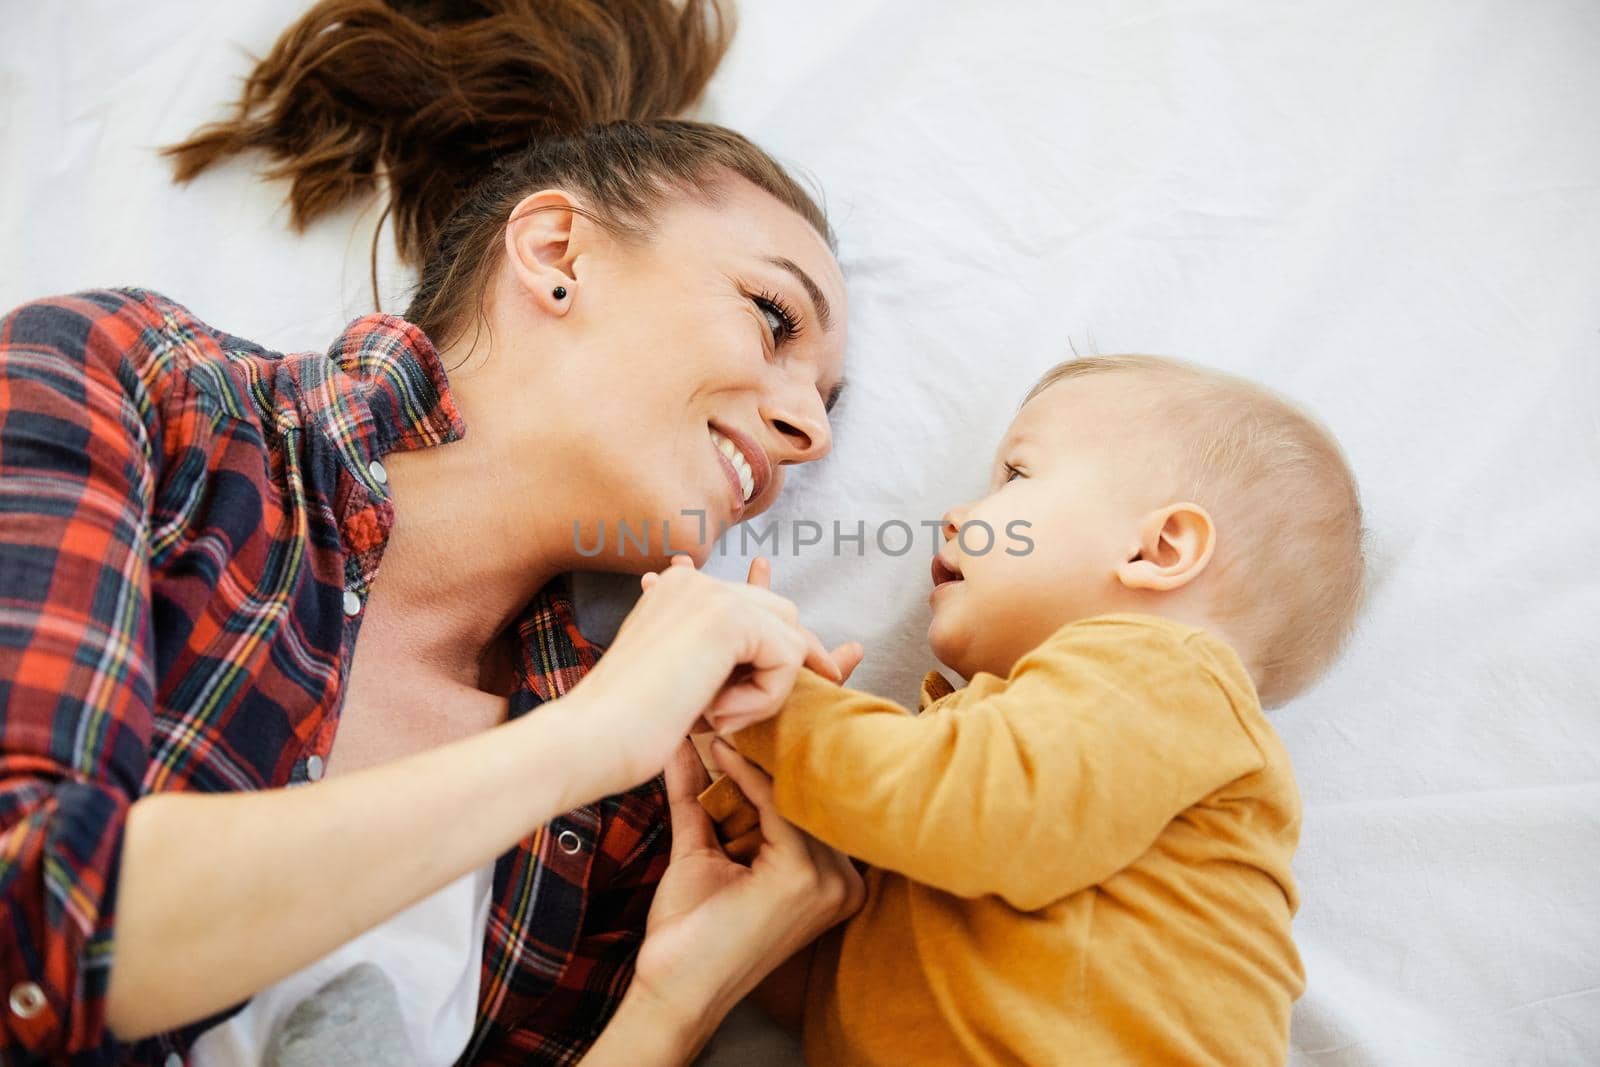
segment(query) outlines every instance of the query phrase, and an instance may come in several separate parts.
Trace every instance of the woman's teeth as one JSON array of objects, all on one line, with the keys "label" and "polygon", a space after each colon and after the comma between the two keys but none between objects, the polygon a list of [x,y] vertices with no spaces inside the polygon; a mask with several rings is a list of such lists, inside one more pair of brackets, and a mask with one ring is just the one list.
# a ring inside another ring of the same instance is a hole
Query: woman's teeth
[{"label": "woman's teeth", "polygon": [[754,492],[754,478],[748,462],[742,453],[732,441],[712,427],[710,434],[715,445],[722,454],[727,457],[737,473],[744,502],[748,503]]}]

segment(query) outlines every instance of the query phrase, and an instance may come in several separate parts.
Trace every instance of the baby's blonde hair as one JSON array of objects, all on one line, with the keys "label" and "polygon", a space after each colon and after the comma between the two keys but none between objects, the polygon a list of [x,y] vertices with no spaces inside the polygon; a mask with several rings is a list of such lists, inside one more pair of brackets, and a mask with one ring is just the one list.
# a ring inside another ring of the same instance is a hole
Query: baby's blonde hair
[{"label": "baby's blonde hair", "polygon": [[1078,357],[1053,367],[1030,391],[1023,404],[1063,380],[1108,374],[1136,375],[1154,388],[1137,398],[1150,417],[1148,425],[1130,427],[1170,480],[1171,502],[1190,500],[1208,509],[1220,533],[1210,569],[1218,591],[1216,622],[1241,647],[1237,650],[1251,667],[1263,705],[1280,705],[1306,688],[1334,661],[1352,629],[1364,598],[1366,569],[1362,512],[1355,480],[1335,439],[1325,427],[1280,395],[1244,379],[1177,360],[1144,355]]}]

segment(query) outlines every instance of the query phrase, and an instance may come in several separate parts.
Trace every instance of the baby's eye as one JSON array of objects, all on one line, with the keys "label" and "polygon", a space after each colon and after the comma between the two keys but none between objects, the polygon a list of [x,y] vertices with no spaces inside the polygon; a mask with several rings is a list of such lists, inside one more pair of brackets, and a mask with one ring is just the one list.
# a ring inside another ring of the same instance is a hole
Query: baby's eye
[{"label": "baby's eye", "polygon": [[1020,470],[1007,462],[1004,466],[1005,477],[1004,482],[1008,483],[1014,479],[1026,476]]}]

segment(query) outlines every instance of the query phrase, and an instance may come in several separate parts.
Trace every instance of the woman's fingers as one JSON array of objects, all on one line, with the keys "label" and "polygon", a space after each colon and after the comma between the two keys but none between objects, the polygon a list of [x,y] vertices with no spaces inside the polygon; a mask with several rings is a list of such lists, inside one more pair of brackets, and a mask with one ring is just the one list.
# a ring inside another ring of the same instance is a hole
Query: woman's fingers
[{"label": "woman's fingers", "polygon": [[728,720],[738,719],[744,724],[774,715],[792,690],[800,666],[816,654],[809,649],[806,632],[768,616],[758,613],[744,620],[745,647],[734,653],[742,669],[730,674],[727,682],[714,696],[707,714],[720,733],[729,729]]},{"label": "woman's fingers", "polygon": [[[800,627],[808,643],[804,665],[826,678],[837,683],[842,682],[849,672],[841,673],[833,655],[828,653],[820,641],[807,629]],[[747,576],[746,586],[771,591],[772,564],[770,560],[758,556],[751,561]],[[798,628],[798,611],[794,610],[793,621]],[[785,600],[784,605],[792,608],[792,602]]]},{"label": "woman's fingers", "polygon": [[703,717],[717,731],[741,727],[775,714],[787,697],[802,664],[831,680],[843,680],[831,653],[801,624],[795,603],[770,591],[770,563],[762,558],[751,564],[749,584],[722,582],[696,570],[689,556],[677,555],[661,571],[640,576],[642,595],[623,621],[608,654],[581,684],[585,696],[624,726],[626,733],[617,747],[618,774],[636,782],[660,770],[686,733]]},{"label": "woman's fingers", "polygon": [[842,921],[857,912],[864,904],[866,895],[864,877],[851,858],[843,853],[829,848],[832,872],[839,882],[843,894],[838,906],[837,921]]},{"label": "woman's fingers", "polygon": [[715,696],[707,713],[718,733],[732,732],[776,714],[792,688],[799,668],[797,659],[772,667],[751,671],[738,682],[728,685]]},{"label": "woman's fingers", "polygon": [[722,843],[723,850],[731,859],[747,867],[753,862],[764,842],[764,838],[759,827],[755,827],[741,834],[732,837]]},{"label": "woman's fingers", "polygon": [[719,738],[712,742],[712,754],[720,769],[731,778],[745,796],[756,808],[759,813],[769,810],[775,811],[775,796],[771,777],[762,769],[744,757],[726,740]]},{"label": "woman's fingers", "polygon": [[698,794],[710,784],[709,776],[690,742],[685,740],[665,765],[665,777],[672,840],[670,858],[674,859],[702,848],[718,848],[713,826],[708,815],[697,800]]},{"label": "woman's fingers", "polygon": [[743,586],[729,587],[747,602],[771,613],[790,629],[799,634],[804,643],[801,663],[831,681],[838,682],[843,680],[832,657],[816,635],[800,624],[798,610],[792,601],[775,594],[756,580],[770,577],[769,568],[758,569],[758,564],[767,564],[764,559],[759,558],[751,564],[750,583]]},{"label": "woman's fingers", "polygon": [[[865,898],[864,881],[848,857],[789,823],[777,810],[772,779],[720,738],[712,743],[712,757],[722,771],[740,788],[755,809],[759,825],[722,845],[731,857],[741,862],[751,862],[764,852],[784,862],[768,865],[769,876],[791,883],[794,890],[800,892],[807,906],[820,909],[821,925],[813,929],[818,932],[856,912]],[[757,837],[765,843],[765,849],[756,848]]]},{"label": "woman's fingers", "polygon": [[801,625],[795,603],[770,591],[771,563],[761,556],[751,562],[746,585],[718,581],[697,571],[688,556],[678,555],[662,571],[640,577],[646,593],[623,626],[641,625],[643,634],[676,630],[678,637],[697,643],[707,652],[723,645],[732,653],[732,664],[701,714],[721,731],[732,721],[744,726],[776,712],[794,684],[795,675],[802,664],[832,682],[844,681],[834,657],[814,634]]},{"label": "woman's fingers", "polygon": [[769,844],[782,851],[804,850],[809,855],[804,835],[777,812],[772,780],[765,772],[742,756],[727,742],[719,738],[712,743],[712,754],[720,769],[729,776],[756,808],[761,832]]},{"label": "woman's fingers", "polygon": [[794,602],[761,586],[747,584],[743,585],[722,583],[722,590],[735,601],[763,610],[790,625],[798,625],[799,617],[798,609]]}]

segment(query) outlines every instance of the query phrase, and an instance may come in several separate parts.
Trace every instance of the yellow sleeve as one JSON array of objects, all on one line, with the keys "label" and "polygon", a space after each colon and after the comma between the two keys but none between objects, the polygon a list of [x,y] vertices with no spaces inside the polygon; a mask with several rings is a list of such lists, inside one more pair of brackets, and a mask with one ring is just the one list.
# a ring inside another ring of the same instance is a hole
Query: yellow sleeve
[{"label": "yellow sleeve", "polygon": [[820,839],[871,864],[963,897],[996,894],[1018,909],[1033,910],[1106,879],[1144,854],[1169,821],[1216,790],[1265,765],[1219,682],[1171,624],[1109,617],[1070,625],[1021,660],[1003,691],[917,717],[891,702],[840,687],[806,671],[780,716],[735,734],[734,745],[773,774],[779,812]]}]

